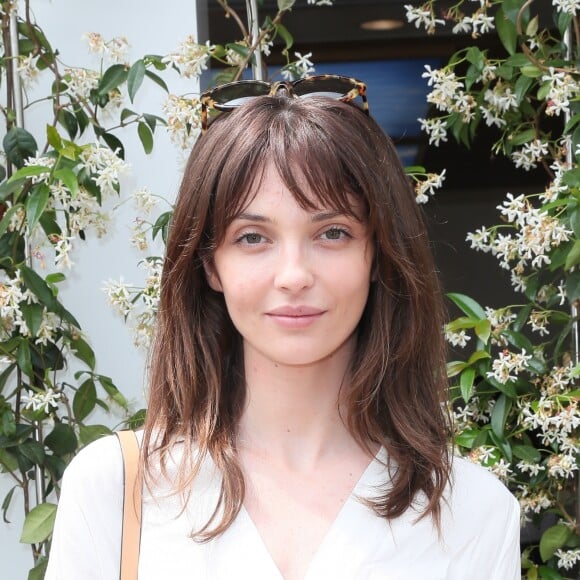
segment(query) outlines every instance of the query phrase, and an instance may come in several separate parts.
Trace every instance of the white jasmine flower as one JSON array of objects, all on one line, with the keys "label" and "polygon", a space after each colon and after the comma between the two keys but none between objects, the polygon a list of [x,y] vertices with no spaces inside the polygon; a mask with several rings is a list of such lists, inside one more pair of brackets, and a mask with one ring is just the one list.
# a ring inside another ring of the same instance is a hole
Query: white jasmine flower
[{"label": "white jasmine flower", "polygon": [[418,118],[422,131],[426,132],[429,137],[429,144],[435,145],[437,147],[442,142],[447,142],[447,130],[445,121],[439,118],[427,119]]},{"label": "white jasmine flower", "polygon": [[137,208],[147,214],[149,214],[153,208],[158,204],[158,200],[151,192],[148,188],[145,187],[138,190],[133,193],[133,200]]},{"label": "white jasmine flower", "polygon": [[67,87],[66,91],[74,97],[80,100],[88,100],[90,94],[92,90],[96,89],[99,83],[100,77],[99,73],[92,70],[80,68],[66,68],[65,70],[64,81]]},{"label": "white jasmine flower", "polygon": [[418,28],[422,27],[430,34],[434,33],[437,25],[445,25],[445,21],[441,19],[436,19],[433,10],[426,4],[420,7],[414,7],[408,4],[404,6],[406,13],[406,18],[409,23],[415,23],[415,27]]},{"label": "white jasmine flower", "polygon": [[552,0],[553,5],[557,10],[558,12],[562,12],[572,15],[570,16],[575,16],[580,9],[580,0]]},{"label": "white jasmine flower", "polygon": [[187,99],[170,93],[163,106],[163,110],[167,115],[167,130],[172,142],[184,150],[191,148],[199,136],[201,129],[201,106],[198,99]]},{"label": "white jasmine flower", "polygon": [[61,398],[61,394],[56,392],[51,388],[47,388],[47,391],[38,392],[31,395],[25,394],[22,396],[22,400],[25,404],[25,409],[31,409],[34,411],[38,411],[42,410],[46,413],[48,413],[52,410],[58,408],[58,402]]},{"label": "white jasmine flower", "polygon": [[528,362],[532,357],[532,355],[526,355],[525,349],[522,349],[521,353],[515,353],[511,352],[506,349],[499,353],[498,358],[494,359],[492,363],[492,371],[487,371],[487,376],[493,378],[503,384],[516,380],[518,374],[527,368]]},{"label": "white jasmine flower", "polygon": [[486,253],[491,251],[491,247],[489,243],[491,232],[483,226],[474,232],[467,233],[466,241],[470,242],[471,249],[475,249]]},{"label": "white jasmine flower", "polygon": [[184,41],[180,43],[177,50],[164,57],[161,62],[174,65],[179,69],[181,76],[188,78],[198,77],[207,67],[208,62],[215,48],[209,41],[202,45],[197,43],[193,35],[189,35]]},{"label": "white jasmine flower", "polygon": [[549,312],[545,311],[532,310],[529,317],[528,324],[532,327],[532,331],[537,332],[542,336],[550,335],[546,326],[549,322]]},{"label": "white jasmine flower", "polygon": [[458,346],[462,348],[466,346],[468,341],[471,340],[471,336],[468,335],[465,330],[461,330],[457,332],[451,331],[447,329],[445,331],[445,337],[448,342],[453,346]]}]

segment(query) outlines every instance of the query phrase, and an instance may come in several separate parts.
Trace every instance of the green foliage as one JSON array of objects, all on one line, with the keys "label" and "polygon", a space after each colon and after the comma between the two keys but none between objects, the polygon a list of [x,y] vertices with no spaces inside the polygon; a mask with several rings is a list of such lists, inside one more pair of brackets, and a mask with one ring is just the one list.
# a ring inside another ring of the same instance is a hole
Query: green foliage
[{"label": "green foliage", "polygon": [[[547,170],[545,188],[530,195],[512,191],[498,208],[501,214],[495,225],[485,226],[467,236],[473,248],[495,255],[501,267],[509,272],[514,289],[522,295],[519,303],[494,309],[484,308],[470,298],[456,293],[447,295],[459,315],[445,326],[446,336],[454,347],[466,349],[448,364],[458,450],[497,474],[517,496],[537,538],[523,548],[522,563],[526,578],[565,578],[567,571],[578,571],[580,537],[572,515],[577,513],[578,429],[580,418],[577,382],[580,371],[578,347],[571,341],[578,331],[578,308],[580,297],[580,175],[579,162],[580,79],[576,15],[565,14],[565,8],[552,6],[554,27],[548,28],[538,12],[538,3],[521,0],[502,0],[474,5],[461,0],[448,9],[447,18],[474,36],[473,46],[460,49],[439,71],[429,71],[432,89],[426,100],[436,105],[436,117],[424,123],[431,142],[437,144],[449,134],[465,146],[471,146],[482,123],[494,128],[496,137],[490,155],[505,155],[524,171],[540,166]],[[491,17],[504,54],[496,51],[492,57],[476,40]],[[437,15],[439,2],[428,0],[423,8]],[[569,32],[572,55],[568,55],[564,34]],[[426,23],[429,33],[437,23]]]}]

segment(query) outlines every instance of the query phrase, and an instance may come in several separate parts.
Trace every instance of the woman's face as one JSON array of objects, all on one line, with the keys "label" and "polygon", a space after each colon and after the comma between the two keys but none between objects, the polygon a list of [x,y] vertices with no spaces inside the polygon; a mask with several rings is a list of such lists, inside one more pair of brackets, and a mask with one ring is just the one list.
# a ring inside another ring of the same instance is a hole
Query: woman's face
[{"label": "woman's face", "polygon": [[207,266],[208,281],[213,289],[223,293],[230,317],[243,338],[246,361],[252,352],[275,363],[286,365],[313,365],[333,355],[351,356],[355,338],[354,333],[366,304],[370,283],[373,252],[366,225],[352,217],[324,206],[314,210],[301,208],[273,168],[268,167],[257,194],[229,226],[223,241],[214,253],[213,262]]}]

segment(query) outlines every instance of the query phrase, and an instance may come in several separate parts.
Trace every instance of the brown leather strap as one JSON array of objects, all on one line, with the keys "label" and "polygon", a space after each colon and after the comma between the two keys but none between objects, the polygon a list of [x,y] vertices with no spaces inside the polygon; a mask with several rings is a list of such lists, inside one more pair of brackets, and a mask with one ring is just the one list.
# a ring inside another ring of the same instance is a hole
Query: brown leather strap
[{"label": "brown leather strap", "polygon": [[134,431],[122,431],[116,433],[120,443],[124,462],[124,490],[122,536],[120,571],[120,580],[137,580],[141,529],[142,484],[137,484],[139,457],[139,445]]}]

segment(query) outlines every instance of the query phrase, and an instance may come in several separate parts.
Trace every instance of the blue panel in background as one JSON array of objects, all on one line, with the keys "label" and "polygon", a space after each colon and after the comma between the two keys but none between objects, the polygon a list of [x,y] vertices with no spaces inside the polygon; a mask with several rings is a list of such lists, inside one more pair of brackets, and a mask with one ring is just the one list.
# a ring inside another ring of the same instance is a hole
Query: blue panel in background
[{"label": "blue panel in background", "polygon": [[[408,60],[370,61],[358,61],[335,63],[321,63],[316,65],[316,74],[340,74],[357,78],[367,84],[367,93],[371,115],[396,143],[402,138],[418,138],[421,133],[417,117],[426,118],[428,107],[426,96],[429,91],[426,80],[421,77],[426,63],[435,68],[441,65],[441,60],[409,59]],[[405,144],[397,147],[399,155],[405,165],[411,165],[415,163],[418,147],[413,144]]]}]

